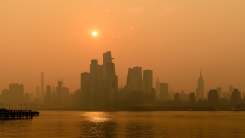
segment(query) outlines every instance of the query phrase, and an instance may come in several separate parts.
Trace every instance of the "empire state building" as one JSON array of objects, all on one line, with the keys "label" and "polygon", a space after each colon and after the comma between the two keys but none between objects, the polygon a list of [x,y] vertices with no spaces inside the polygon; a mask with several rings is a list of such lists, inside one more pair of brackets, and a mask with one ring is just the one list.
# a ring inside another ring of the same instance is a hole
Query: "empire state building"
[{"label": "empire state building", "polygon": [[197,100],[202,99],[204,99],[204,80],[203,80],[201,71],[200,70],[200,75],[198,79],[198,85],[196,91],[196,98]]}]

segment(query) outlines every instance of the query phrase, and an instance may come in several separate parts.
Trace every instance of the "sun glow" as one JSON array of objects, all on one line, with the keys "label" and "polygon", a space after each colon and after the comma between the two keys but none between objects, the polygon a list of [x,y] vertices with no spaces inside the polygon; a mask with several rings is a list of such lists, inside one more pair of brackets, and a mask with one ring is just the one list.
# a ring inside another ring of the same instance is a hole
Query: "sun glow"
[{"label": "sun glow", "polygon": [[92,34],[93,36],[97,36],[98,33],[95,31],[93,31]]}]

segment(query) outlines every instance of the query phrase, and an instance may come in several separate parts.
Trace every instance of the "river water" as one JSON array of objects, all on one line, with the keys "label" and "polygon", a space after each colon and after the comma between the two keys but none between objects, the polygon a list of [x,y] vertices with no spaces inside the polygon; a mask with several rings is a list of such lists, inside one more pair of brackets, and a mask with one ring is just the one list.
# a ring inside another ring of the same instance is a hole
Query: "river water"
[{"label": "river water", "polygon": [[118,137],[146,138],[155,137],[174,137],[172,138],[181,137],[195,138],[204,137],[211,137],[228,138],[232,137],[239,138],[245,138],[245,112],[233,112],[215,111],[211,112],[179,111],[171,112],[173,111],[151,112],[94,112],[72,111],[40,111],[40,116],[37,116],[32,119],[12,120],[0,120],[0,138],[11,137],[21,137],[25,138],[34,137],[46,137],[44,138],[53,137],[107,137],[105,138]]}]

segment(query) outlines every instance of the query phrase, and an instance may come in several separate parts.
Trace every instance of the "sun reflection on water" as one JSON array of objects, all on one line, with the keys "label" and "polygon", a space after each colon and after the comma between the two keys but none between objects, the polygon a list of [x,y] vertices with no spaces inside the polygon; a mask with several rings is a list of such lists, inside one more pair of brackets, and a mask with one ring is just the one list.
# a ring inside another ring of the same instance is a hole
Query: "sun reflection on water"
[{"label": "sun reflection on water", "polygon": [[88,121],[96,123],[97,122],[106,122],[111,121],[111,117],[110,113],[104,112],[85,112],[87,113],[83,113],[82,116],[84,116]]}]

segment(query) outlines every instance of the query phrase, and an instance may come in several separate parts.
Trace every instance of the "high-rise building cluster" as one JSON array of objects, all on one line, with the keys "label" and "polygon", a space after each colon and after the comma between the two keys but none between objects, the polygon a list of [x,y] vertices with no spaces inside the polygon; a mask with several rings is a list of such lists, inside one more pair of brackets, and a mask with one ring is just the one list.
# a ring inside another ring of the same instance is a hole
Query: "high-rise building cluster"
[{"label": "high-rise building cluster", "polygon": [[81,93],[81,98],[82,102],[81,107],[84,108],[100,108],[107,105],[116,99],[118,91],[118,77],[115,70],[115,65],[112,61],[113,59],[109,50],[108,52],[104,53],[103,56],[103,63],[102,65],[98,64],[98,60],[94,59],[91,60],[90,68],[90,72],[85,72],[81,73],[81,89],[80,87]]},{"label": "high-rise building cluster", "polygon": [[128,69],[127,77],[125,86],[118,87],[118,77],[116,74],[115,65],[110,51],[107,52],[103,53],[103,63],[99,64],[97,59],[91,59],[90,68],[89,72],[82,72],[80,75],[80,89],[78,89],[72,93],[70,92],[69,88],[64,86],[63,78],[59,78],[56,86],[46,85],[45,87],[44,72],[41,72],[41,80],[40,86],[37,86],[35,96],[31,93],[24,92],[24,85],[22,84],[14,83],[10,84],[8,89],[4,89],[0,95],[0,102],[2,106],[11,104],[13,108],[18,108],[20,103],[27,103],[29,107],[36,107],[46,109],[76,109],[95,110],[115,108],[120,109],[128,109],[138,105],[147,106],[151,105],[162,106],[184,106],[203,107],[207,106],[214,107],[221,109],[231,108],[245,104],[245,96],[238,89],[234,89],[232,85],[229,87],[229,92],[223,92],[221,87],[208,91],[205,98],[204,81],[201,71],[200,70],[200,75],[197,81],[197,85],[196,92],[185,93],[184,91],[178,92],[174,92],[169,88],[169,84],[165,82],[160,82],[160,78],[157,78],[155,87],[153,87],[153,71],[148,69],[142,69],[142,67],[136,66]]},{"label": "high-rise building cluster", "polygon": [[24,106],[24,103],[27,103],[31,101],[29,100],[33,98],[33,94],[25,93],[24,92],[24,86],[23,84],[15,83],[11,83],[13,84],[9,84],[9,88],[8,89],[4,89],[2,90],[2,94],[0,94],[0,102],[2,107],[6,106],[15,105],[12,107],[19,106],[19,103],[23,103]]}]

